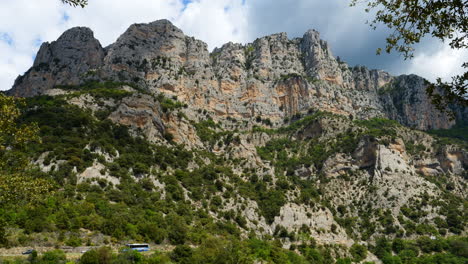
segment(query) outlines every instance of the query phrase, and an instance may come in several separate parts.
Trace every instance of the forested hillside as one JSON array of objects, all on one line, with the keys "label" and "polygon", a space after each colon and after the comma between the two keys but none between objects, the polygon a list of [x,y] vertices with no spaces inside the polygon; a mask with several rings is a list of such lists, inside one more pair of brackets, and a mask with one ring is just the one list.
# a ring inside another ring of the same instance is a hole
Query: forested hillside
[{"label": "forested hillside", "polygon": [[[209,54],[204,43],[186,36],[166,20],[132,26],[111,46],[103,49],[88,28],[77,28],[67,31],[55,42],[43,44],[34,65],[8,93],[27,97],[17,100],[18,118],[11,118],[17,127],[31,129],[23,144],[15,144],[12,133],[1,135],[0,162],[0,261],[9,263],[240,263],[468,263],[467,215],[467,172],[466,109],[454,107],[455,121],[434,109],[424,92],[426,80],[414,75],[393,77],[386,73],[361,67],[352,68],[334,58],[328,46],[315,31],[307,31],[303,38],[290,39],[284,34],[271,35],[246,45],[229,43]],[[148,243],[153,250],[144,254],[122,249],[127,243]],[[29,248],[38,250],[23,258],[14,256]]]}]

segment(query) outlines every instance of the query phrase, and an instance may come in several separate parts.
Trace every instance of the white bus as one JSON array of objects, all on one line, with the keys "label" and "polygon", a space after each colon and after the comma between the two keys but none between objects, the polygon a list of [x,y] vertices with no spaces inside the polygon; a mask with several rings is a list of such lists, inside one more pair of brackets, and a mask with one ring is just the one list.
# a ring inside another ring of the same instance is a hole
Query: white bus
[{"label": "white bus", "polygon": [[127,247],[131,250],[135,250],[139,252],[148,251],[149,251],[150,248],[148,244],[126,244],[126,248]]}]

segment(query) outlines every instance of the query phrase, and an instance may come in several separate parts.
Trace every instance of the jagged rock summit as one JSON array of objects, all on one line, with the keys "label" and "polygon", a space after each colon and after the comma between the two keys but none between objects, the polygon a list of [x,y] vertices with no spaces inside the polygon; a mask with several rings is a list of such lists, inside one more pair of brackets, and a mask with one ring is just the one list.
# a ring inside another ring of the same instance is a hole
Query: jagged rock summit
[{"label": "jagged rock summit", "polygon": [[326,111],[361,119],[383,117],[394,119],[405,125],[419,129],[448,128],[455,124],[446,115],[437,111],[431,104],[425,93],[426,81],[416,75],[394,77],[384,71],[370,70],[364,67],[351,67],[334,57],[327,43],[321,39],[318,31],[308,30],[302,38],[289,39],[285,32],[262,37],[247,45],[228,43],[210,53],[205,43],[192,37],[187,36],[168,20],[159,20],[146,24],[133,24],[110,46],[103,48],[89,28],[78,27],[67,30],[57,41],[42,44],[32,67],[22,76],[18,77],[9,93],[16,96],[33,96],[43,94],[57,86],[82,84],[88,81],[113,81],[133,83],[150,92],[174,96],[194,109],[204,109],[213,113],[217,119],[231,117],[249,120],[260,117],[275,126],[283,125],[284,120],[311,109]]},{"label": "jagged rock summit", "polygon": [[47,90],[52,88],[57,85],[75,85],[82,82],[83,76],[88,73],[101,67],[104,59],[104,50],[98,40],[94,38],[94,35],[91,29],[84,27],[75,27],[64,32],[57,40],[50,43],[45,42],[41,46],[37,54],[33,65],[24,75],[17,78],[10,93],[19,96],[33,96],[42,94]]}]

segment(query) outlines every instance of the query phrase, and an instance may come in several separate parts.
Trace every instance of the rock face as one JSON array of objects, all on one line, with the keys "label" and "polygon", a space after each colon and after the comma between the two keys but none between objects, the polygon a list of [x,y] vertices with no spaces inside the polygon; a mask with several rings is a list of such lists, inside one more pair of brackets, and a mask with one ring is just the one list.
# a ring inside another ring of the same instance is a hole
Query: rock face
[{"label": "rock face", "polygon": [[345,68],[341,67],[340,63],[335,59],[327,42],[321,40],[318,32],[313,30],[308,30],[304,35],[301,42],[301,50],[304,56],[304,64],[307,76],[309,76],[315,79],[325,80],[340,85],[344,85],[349,87],[349,85],[352,81],[351,73]]},{"label": "rock face", "polygon": [[285,118],[313,109],[326,111],[357,118],[386,117],[396,120],[403,124],[420,129],[449,128],[455,123],[433,107],[425,94],[426,80],[414,75],[393,77],[386,72],[359,67],[349,68],[347,64],[334,57],[327,42],[320,39],[319,33],[313,30],[307,31],[302,38],[289,39],[284,32],[260,38],[247,45],[228,43],[210,53],[205,43],[187,36],[167,20],[159,20],[148,24],[134,24],[107,48],[103,49],[89,28],[73,28],[67,31],[56,41],[42,45],[32,68],[22,76],[18,77],[9,93],[18,96],[31,96],[42,94],[58,85],[76,85],[91,80],[108,80],[133,83],[151,92],[174,96],[194,109],[204,109],[215,114],[214,118],[233,117],[249,121],[259,116],[277,126],[282,125]]},{"label": "rock face", "polygon": [[437,111],[434,111],[434,107],[431,103],[430,99],[425,92],[425,89],[428,83],[427,81],[420,77],[415,75],[403,75],[397,77],[390,83],[387,86],[380,90],[380,98],[383,103],[385,111],[390,119],[396,120],[405,125],[421,130],[443,128],[448,128],[454,123],[447,116]]},{"label": "rock face", "polygon": [[10,93],[17,96],[33,96],[42,94],[53,87],[59,85],[79,85],[83,80],[88,79],[94,75],[96,70],[102,66],[104,55],[104,50],[98,40],[95,39],[91,29],[84,27],[75,27],[65,32],[55,41],[51,43],[43,43],[36,57],[33,65],[24,75],[17,78]]},{"label": "rock face", "polygon": [[128,97],[123,100],[117,108],[109,117],[113,122],[139,129],[144,132],[148,139],[152,140],[156,137],[161,137],[166,129],[161,119],[161,110],[158,102],[148,95],[142,95],[138,97]]}]

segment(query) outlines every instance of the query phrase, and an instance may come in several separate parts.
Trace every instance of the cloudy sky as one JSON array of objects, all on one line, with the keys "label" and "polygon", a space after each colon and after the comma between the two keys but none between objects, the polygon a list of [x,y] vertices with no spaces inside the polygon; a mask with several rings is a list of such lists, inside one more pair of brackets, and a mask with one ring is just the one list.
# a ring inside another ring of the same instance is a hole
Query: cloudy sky
[{"label": "cloudy sky", "polygon": [[170,20],[187,34],[207,42],[211,50],[229,41],[243,43],[250,42],[264,35],[280,32],[287,32],[290,38],[302,36],[307,29],[315,29],[320,32],[323,39],[329,42],[335,55],[340,57],[351,65],[363,65],[388,71],[393,74],[416,73],[432,81],[438,76],[447,78],[452,75],[460,72],[460,65],[468,59],[468,52],[450,50],[448,45],[432,39],[427,39],[418,46],[414,59],[407,61],[397,54],[375,56],[376,48],[385,46],[385,38],[390,32],[382,26],[374,31],[365,22],[372,19],[364,10],[364,6],[349,7],[349,0],[184,0],[89,0],[89,5],[85,8],[73,8],[62,4],[60,0],[0,0],[0,90],[10,89],[17,75],[24,73],[32,64],[41,42],[56,40],[64,30],[76,26],[89,26],[95,33],[95,37],[105,46],[110,44],[133,23],[143,23],[165,18]]}]

